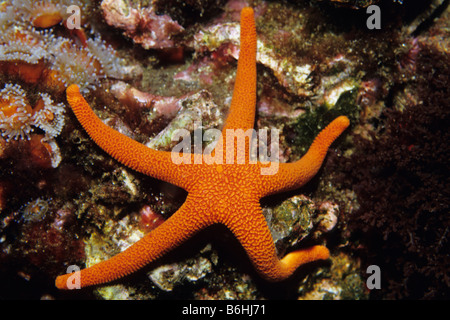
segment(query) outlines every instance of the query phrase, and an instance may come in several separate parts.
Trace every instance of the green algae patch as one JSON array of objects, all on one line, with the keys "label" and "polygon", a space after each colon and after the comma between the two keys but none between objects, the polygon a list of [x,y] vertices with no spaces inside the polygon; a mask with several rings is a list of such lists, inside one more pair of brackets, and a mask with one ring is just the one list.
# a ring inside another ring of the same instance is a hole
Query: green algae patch
[{"label": "green algae patch", "polygon": [[286,140],[290,145],[294,154],[305,154],[316,136],[323,129],[333,120],[342,115],[346,115],[350,120],[352,126],[359,117],[360,107],[357,105],[356,100],[358,92],[358,87],[344,92],[340,95],[335,105],[331,108],[324,104],[321,105],[313,109],[310,109],[285,127],[284,134],[287,138]]}]

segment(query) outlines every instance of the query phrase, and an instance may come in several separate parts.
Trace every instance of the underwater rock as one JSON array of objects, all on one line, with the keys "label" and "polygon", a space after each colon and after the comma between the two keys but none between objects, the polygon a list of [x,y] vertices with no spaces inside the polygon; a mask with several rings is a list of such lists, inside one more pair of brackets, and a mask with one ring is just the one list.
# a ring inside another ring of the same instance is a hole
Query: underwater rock
[{"label": "underwater rock", "polygon": [[139,190],[139,182],[135,177],[132,171],[125,170],[124,168],[118,168],[110,172],[105,173],[97,184],[90,189],[95,195],[95,200],[100,201],[106,204],[120,204],[133,203],[139,200],[141,196]]},{"label": "underwater rock", "polygon": [[110,25],[123,30],[125,35],[133,39],[135,43],[141,44],[143,48],[148,49],[152,48],[159,49],[176,47],[176,44],[172,37],[181,33],[185,29],[167,15],[157,15],[153,6],[146,7],[138,9],[133,8],[127,0],[103,0],[101,6],[105,20]]},{"label": "underwater rock", "polygon": [[319,217],[318,218],[318,229],[325,233],[330,231],[333,230],[336,225],[338,221],[339,213],[339,205],[336,204],[329,201],[324,201],[326,202],[321,203],[318,209],[321,213]]},{"label": "underwater rock", "polygon": [[344,253],[339,254],[331,257],[331,266],[329,269],[321,268],[316,273],[309,276],[303,280],[299,288],[299,300],[365,300],[369,298],[369,293],[365,281],[361,278],[360,261]]},{"label": "underwater rock", "polygon": [[177,130],[183,129],[192,132],[196,129],[203,129],[216,128],[220,126],[222,122],[222,114],[220,110],[213,100],[212,94],[206,90],[201,90],[197,92],[192,92],[179,97],[166,97],[143,92],[123,82],[118,82],[112,86],[111,90],[117,99],[127,106],[131,118],[134,115],[140,115],[139,124],[139,131],[144,132],[151,131],[151,128],[159,121],[168,122],[168,125],[163,128],[157,135],[151,138],[145,143],[148,147],[161,150],[169,150],[179,142],[172,140],[173,133]]},{"label": "underwater rock", "polygon": [[211,250],[210,244],[201,251],[202,256],[191,258],[181,262],[163,265],[155,269],[148,273],[148,276],[157,287],[164,291],[171,292],[175,287],[185,285],[188,283],[193,284],[204,278],[212,272],[212,262],[203,256],[206,252]]},{"label": "underwater rock", "polygon": [[[194,298],[200,300],[253,300],[262,299],[262,296],[253,280],[249,275],[241,273],[234,268],[230,267],[224,268],[222,267],[210,277],[208,277],[207,283],[193,293]],[[215,270],[217,270],[216,266]]]},{"label": "underwater rock", "polygon": [[152,113],[151,118],[164,117],[168,119],[172,119],[182,107],[183,98],[158,96],[150,93],[141,91],[124,82],[120,81],[111,86],[111,91],[120,102],[129,107],[132,111],[137,112],[141,111],[143,109],[151,110]]},{"label": "underwater rock", "polygon": [[279,255],[285,254],[287,250],[296,246],[303,239],[307,237],[317,238],[330,231],[336,226],[339,214],[339,206],[330,202],[325,202],[317,205],[313,200],[303,195],[294,196],[284,201],[278,206],[273,209],[265,208],[264,213],[273,237]]},{"label": "underwater rock", "polygon": [[[292,93],[303,96],[312,96],[312,86],[310,80],[314,68],[311,64],[294,65],[290,59],[277,54],[271,42],[267,42],[263,39],[257,38],[257,62],[260,63],[273,71],[274,75],[282,86],[287,88]],[[191,45],[196,52],[214,51],[219,50],[221,46],[225,46],[227,53],[237,60],[239,56],[239,34],[240,30],[239,23],[235,22],[228,22],[211,26],[203,29],[194,36],[194,40]]]},{"label": "underwater rock", "polygon": [[304,196],[295,196],[285,201],[273,210],[265,210],[266,219],[279,254],[283,255],[287,249],[299,242],[310,233],[313,228],[313,219],[316,212],[316,206],[312,200]]},{"label": "underwater rock", "polygon": [[84,258],[84,246],[82,242],[70,232],[59,227],[69,221],[74,219],[73,211],[68,210],[63,218],[55,212],[62,210],[67,210],[67,208],[57,208],[51,199],[41,198],[37,198],[27,203],[22,207],[12,216],[13,220],[8,221],[3,220],[5,231],[9,224],[14,225],[20,232],[21,236],[13,239],[7,237],[2,245],[2,250],[6,249],[8,258],[26,262],[19,263],[21,271],[29,280],[44,275],[53,276],[59,273],[61,266],[66,266],[71,263],[80,263]]},{"label": "underwater rock", "polygon": [[141,218],[139,224],[139,228],[143,231],[147,233],[154,229],[160,225],[165,221],[162,214],[157,213],[156,211],[152,209],[152,207],[148,205],[144,205],[139,212]]},{"label": "underwater rock", "polygon": [[219,108],[217,106],[212,99],[211,93],[206,90],[201,90],[201,91],[181,97],[178,102],[182,107],[166,128],[145,144],[148,147],[161,150],[169,150],[180,141],[173,141],[172,137],[175,131],[181,129],[186,130],[192,133],[195,130],[205,130],[218,127],[222,124],[223,118]]},{"label": "underwater rock", "polygon": [[208,19],[215,16],[223,11],[223,6],[227,4],[228,0],[157,0],[153,0],[152,3],[156,9],[157,12],[168,14],[179,23],[187,28],[188,26],[204,21],[208,21]]}]

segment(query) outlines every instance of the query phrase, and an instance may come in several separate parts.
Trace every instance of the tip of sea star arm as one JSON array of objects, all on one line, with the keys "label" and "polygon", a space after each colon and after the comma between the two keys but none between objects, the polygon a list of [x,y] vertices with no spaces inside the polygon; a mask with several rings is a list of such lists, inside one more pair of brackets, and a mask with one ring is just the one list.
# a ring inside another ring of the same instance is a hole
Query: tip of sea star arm
[{"label": "tip of sea star arm", "polygon": [[69,104],[72,109],[77,116],[77,118],[81,115],[76,113],[78,112],[76,111],[83,110],[90,110],[90,108],[88,104],[84,99],[81,93],[80,94],[80,89],[78,85],[74,84],[72,84],[67,87],[66,92],[66,97]]},{"label": "tip of sea star arm", "polygon": [[327,260],[330,256],[329,250],[325,246],[317,245],[312,247],[300,250],[295,251],[288,254],[280,261],[278,273],[272,278],[268,280],[277,281],[283,280],[289,277],[302,265],[312,262],[320,260]]},{"label": "tip of sea star arm", "polygon": [[316,158],[316,160],[322,160],[331,144],[337,139],[350,124],[349,119],[345,116],[340,116],[335,119],[326,127],[321,131],[315,139],[313,143],[305,156],[309,154]]},{"label": "tip of sea star arm", "polygon": [[348,127],[350,123],[349,119],[345,116],[340,116],[335,119],[322,130],[317,136],[314,140],[308,151],[301,159],[296,162],[300,166],[307,166],[314,176],[320,167],[327,153],[328,149],[331,145],[344,131]]},{"label": "tip of sea star arm", "polygon": [[349,119],[345,116],[340,116],[334,120],[324,129],[323,129],[315,139],[308,151],[302,158],[295,162],[289,163],[281,163],[276,167],[277,171],[273,174],[262,176],[261,191],[262,196],[266,196],[277,192],[290,190],[298,188],[305,184],[317,173],[321,166],[328,150],[330,146],[344,131],[350,124]]},{"label": "tip of sea star arm", "polygon": [[67,285],[68,275],[60,275],[62,276],[58,276],[55,281],[55,285],[58,289],[62,290],[66,290],[68,289]]},{"label": "tip of sea star arm", "polygon": [[345,130],[350,124],[350,120],[345,116],[340,116],[333,121],[334,122],[335,122],[337,127],[341,127],[341,132]]},{"label": "tip of sea star arm", "polygon": [[252,18],[254,14],[254,12],[253,8],[249,7],[244,7],[241,11],[241,19],[244,18],[248,18],[248,17]]},{"label": "tip of sea star arm", "polygon": [[66,90],[66,93],[71,95],[76,94],[80,92],[79,90],[79,86],[75,84],[72,84],[68,86]]}]

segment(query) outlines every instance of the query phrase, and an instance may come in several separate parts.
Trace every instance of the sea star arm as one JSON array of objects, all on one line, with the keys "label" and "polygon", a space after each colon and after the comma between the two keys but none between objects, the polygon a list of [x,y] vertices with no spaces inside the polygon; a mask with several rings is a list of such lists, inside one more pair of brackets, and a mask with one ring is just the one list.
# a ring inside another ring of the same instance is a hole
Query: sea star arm
[{"label": "sea star arm", "polygon": [[327,248],[319,245],[300,250],[295,251],[288,254],[282,259],[278,258],[274,242],[258,202],[251,206],[247,205],[243,210],[247,210],[248,214],[242,215],[240,219],[229,220],[226,224],[243,246],[251,261],[255,268],[262,277],[269,281],[280,281],[289,277],[301,265],[314,261],[328,259],[329,253]]},{"label": "sea star arm", "polygon": [[[225,162],[231,160],[227,158],[233,155],[229,151],[234,151],[234,157],[231,162],[241,163],[249,160],[249,151],[250,136],[245,137],[247,130],[252,130],[254,126],[256,97],[256,50],[257,44],[255,22],[253,8],[247,7],[242,9],[241,13],[240,48],[236,77],[232,99],[227,118],[222,129],[222,137],[217,143],[214,152],[221,152]],[[244,136],[243,154],[238,157],[237,148],[238,141],[237,136]],[[228,134],[232,135],[227,139]]]},{"label": "sea star arm", "polygon": [[256,92],[256,48],[257,40],[253,9],[247,7],[241,10],[240,39],[240,50],[236,77],[232,99],[227,119],[223,128],[224,135],[226,129],[253,129],[255,116]]},{"label": "sea star arm", "polygon": [[281,163],[276,167],[277,171],[272,174],[260,175],[260,196],[266,196],[278,192],[296,189],[307,183],[319,170],[326,155],[328,148],[341,133],[348,127],[350,123],[348,118],[344,116],[340,116],[334,120],[324,129],[317,136],[307,152],[300,160],[292,163]]},{"label": "sea star arm", "polygon": [[[199,207],[188,197],[182,207],[167,220],[157,228],[146,235],[140,240],[127,249],[108,260],[103,261],[90,267],[80,271],[80,286],[85,287],[98,284],[106,283],[125,276],[141,268],[145,265],[157,259],[172,249],[178,246],[195,234],[195,233],[209,225],[210,221],[201,217],[195,209]],[[56,277],[55,286],[60,289],[68,289],[68,281],[73,274],[70,273]]]},{"label": "sea star arm", "polygon": [[[77,85],[70,85],[66,91],[68,101],[72,109],[80,123],[95,143],[114,158],[125,165],[135,170],[145,174],[171,183],[188,190],[193,183],[195,175],[191,171],[195,166],[174,163],[171,157],[172,153],[168,152],[153,150],[107,126],[97,117],[81,94]],[[192,159],[195,155],[190,155]]]}]

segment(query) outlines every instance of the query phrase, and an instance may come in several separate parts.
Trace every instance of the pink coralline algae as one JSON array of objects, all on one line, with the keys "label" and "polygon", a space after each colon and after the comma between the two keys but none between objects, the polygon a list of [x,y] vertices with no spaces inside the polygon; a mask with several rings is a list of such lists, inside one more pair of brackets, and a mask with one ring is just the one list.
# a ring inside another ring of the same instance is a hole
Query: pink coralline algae
[{"label": "pink coralline algae", "polygon": [[141,230],[145,231],[143,232],[148,232],[154,229],[160,225],[165,221],[162,215],[154,211],[150,206],[146,205],[144,205],[139,212],[140,216],[139,226]]},{"label": "pink coralline algae", "polygon": [[125,35],[133,39],[135,43],[141,44],[143,48],[147,49],[154,48],[159,49],[175,47],[175,42],[171,37],[185,31],[183,27],[173,20],[167,15],[157,15],[153,6],[146,7],[138,10],[134,8],[125,0],[103,0],[101,6],[106,22],[110,25],[123,30]]},{"label": "pink coralline algae", "polygon": [[321,214],[320,216],[319,223],[319,229],[324,232],[328,232],[334,229],[338,221],[339,211],[340,213],[339,207],[337,204],[333,203],[330,201],[326,201],[322,203],[321,203],[319,207],[319,210]]},{"label": "pink coralline algae", "polygon": [[400,59],[398,63],[398,67],[399,71],[402,71],[406,73],[414,73],[416,70],[416,62],[421,49],[419,41],[417,38],[412,38],[409,44],[405,44],[405,47],[409,47],[408,51],[405,53],[403,55]]},{"label": "pink coralline algae", "polygon": [[180,99],[175,97],[167,97],[155,95],[150,93],[141,91],[121,81],[111,86],[111,91],[120,102],[134,110],[142,108],[152,109],[156,114],[156,116],[163,116],[167,118],[173,118],[180,109],[181,108]]},{"label": "pink coralline algae", "polygon": [[[220,110],[213,100],[212,94],[206,90],[202,90],[188,93],[180,97],[162,96],[154,95],[150,93],[143,92],[123,82],[118,82],[111,87],[111,90],[118,100],[129,108],[130,113],[145,114],[140,120],[139,131],[144,132],[149,131],[153,127],[157,120],[170,121],[168,125],[154,137],[145,143],[147,147],[158,149],[167,150],[176,145],[177,141],[172,141],[172,134],[178,129],[185,129],[191,132],[196,129],[205,129],[214,128],[222,124],[222,119]],[[122,131],[121,127],[115,129]]]}]

